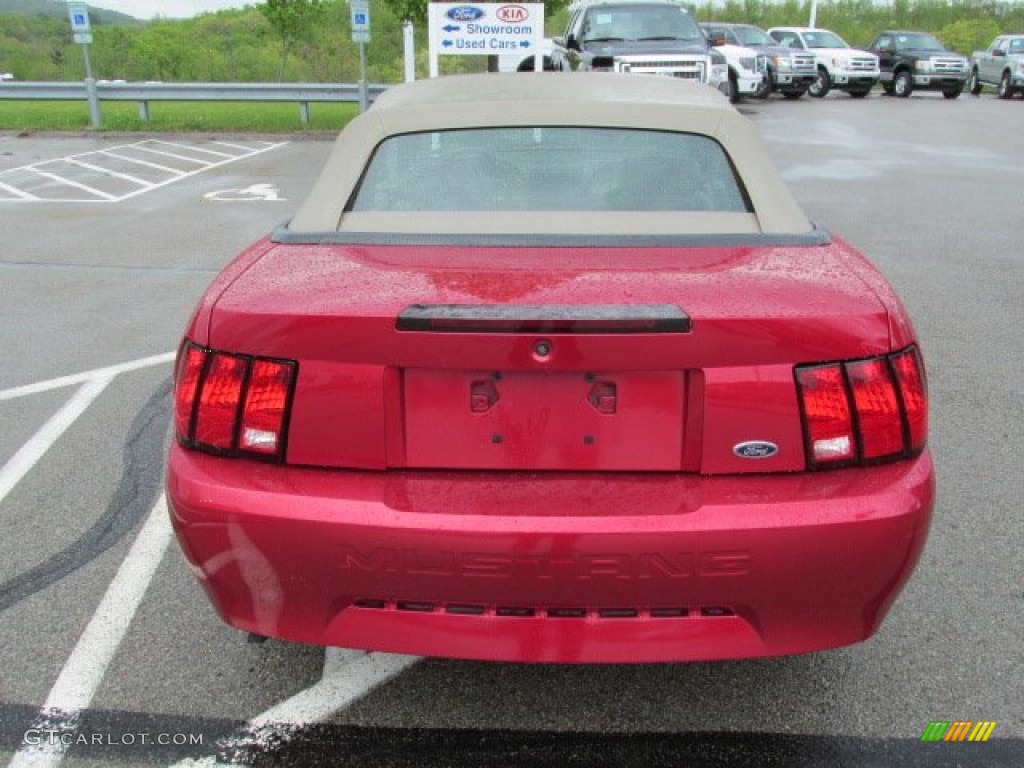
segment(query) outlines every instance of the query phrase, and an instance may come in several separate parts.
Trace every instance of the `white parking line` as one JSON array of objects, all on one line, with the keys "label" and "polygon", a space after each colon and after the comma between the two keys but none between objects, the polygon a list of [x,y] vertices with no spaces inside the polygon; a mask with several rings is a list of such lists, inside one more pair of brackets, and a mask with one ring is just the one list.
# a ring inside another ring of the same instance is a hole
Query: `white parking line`
[{"label": "white parking line", "polygon": [[187,145],[171,142],[161,141],[157,140],[155,143],[193,152],[198,152],[212,155],[224,158],[236,158],[236,155],[229,153],[219,152],[201,147],[197,146]]},{"label": "white parking line", "polygon": [[1,189],[23,200],[32,201],[38,201],[39,198],[9,185],[0,182],[0,189]]},{"label": "white parking line", "polygon": [[103,175],[121,179],[146,187],[152,187],[156,185],[145,180],[126,174],[108,169],[89,163],[72,158],[68,158],[68,163],[80,167],[85,168],[103,174]]},{"label": "white parking line", "polygon": [[38,462],[46,452],[103,391],[117,374],[170,362],[174,357],[174,352],[164,354],[37,383],[0,391],[0,402],[80,384],[81,388],[30,438],[18,450],[0,469],[0,502],[17,484]]},{"label": "white parking line", "polygon": [[119,374],[162,364],[173,360],[176,355],[175,351],[161,354],[113,365],[84,372],[11,388],[4,390],[0,390],[0,401],[15,399],[82,383],[101,377],[113,377]]},{"label": "white parking line", "polygon": [[211,142],[217,145],[245,151],[251,151],[251,148],[243,145],[221,140],[216,140],[218,141]]},{"label": "white parking line", "polygon": [[0,470],[0,502],[38,462],[47,451],[102,392],[114,377],[110,375],[92,377],[8,460]]},{"label": "white parking line", "polygon": [[38,745],[23,744],[9,764],[9,768],[52,768],[60,764],[77,729],[82,712],[89,706],[163,558],[172,534],[165,497],[161,495],[103,597],[100,604],[68,659],[30,729],[56,734],[57,738],[46,738]]},{"label": "white parking line", "polygon": [[[393,678],[418,661],[420,657],[327,648],[321,680],[313,686],[298,693],[252,719],[232,737],[223,741],[220,745],[225,752],[236,755],[263,754],[281,746],[289,740],[298,728],[323,721],[369,694],[373,689]],[[221,764],[214,755],[197,759],[190,758],[177,763],[171,768],[211,768]]]},{"label": "white parking line", "polygon": [[[160,496],[29,729],[48,735],[37,744],[22,744],[7,768],[53,768],[59,766],[75,736],[83,712],[88,708],[163,558],[172,535],[165,496]],[[323,721],[344,709],[420,660],[416,657],[327,648],[321,681],[256,716],[221,746],[230,752],[266,751],[287,741],[298,727]],[[0,391],[0,402],[75,385],[83,385],[0,470],[0,502],[118,374],[171,362],[176,353],[168,353]],[[180,767],[202,768],[218,765],[216,756],[178,763]]]},{"label": "white parking line", "polygon": [[[0,197],[0,203],[19,203],[120,202],[214,168],[245,159],[284,146],[287,142],[255,142],[250,146],[225,142],[211,142],[225,151],[180,143],[152,139],[88,152],[0,171],[0,191],[7,195]],[[70,189],[63,195],[50,189],[44,197],[34,193],[38,184],[31,181],[31,174]],[[104,182],[117,179],[135,184],[138,188],[126,193],[112,194],[100,188]],[[123,163],[131,163],[167,175],[151,180],[124,172]],[[76,166],[88,172],[77,178],[69,178],[60,172],[62,164]],[[147,154],[162,158],[170,158],[174,163],[148,161],[132,155]],[[109,158],[121,164],[120,169],[104,167],[102,161]],[[86,194],[75,198],[70,190],[77,190]],[[173,167],[175,163],[184,165],[189,171]]]},{"label": "white parking line", "polygon": [[80,189],[94,196],[103,198],[109,201],[117,200],[117,196],[64,177],[34,168],[26,168],[25,170],[54,181],[58,183]]},{"label": "white parking line", "polygon": [[138,145],[134,147],[140,151],[177,159],[203,166],[204,168],[214,167],[216,163],[162,150],[149,146]]},{"label": "white parking line", "polygon": [[127,162],[141,165],[172,174],[180,177],[187,173],[167,166],[154,163],[125,155],[119,154],[111,150],[103,150],[101,154]]},{"label": "white parking line", "polygon": [[[91,702],[163,557],[172,534],[165,497],[161,495],[66,663],[31,726],[47,736],[37,744],[23,744],[9,764],[9,768],[51,768],[60,764],[71,740],[65,734],[75,734],[82,712]],[[168,353],[0,391],[0,402],[73,385],[82,386],[14,455],[0,470],[0,502],[46,452],[103,391],[118,374],[170,362],[175,353]]]}]

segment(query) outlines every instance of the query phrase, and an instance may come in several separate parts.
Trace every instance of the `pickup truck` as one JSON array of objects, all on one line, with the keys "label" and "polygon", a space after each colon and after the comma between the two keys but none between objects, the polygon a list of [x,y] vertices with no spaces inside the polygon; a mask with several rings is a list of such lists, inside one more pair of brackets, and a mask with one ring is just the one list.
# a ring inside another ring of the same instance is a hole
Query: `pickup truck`
[{"label": "pickup truck", "polygon": [[832,89],[841,90],[856,98],[863,98],[868,94],[880,76],[878,57],[872,53],[854,49],[835,33],[825,29],[801,27],[777,27],[768,30],[768,34],[782,46],[813,53],[816,58],[817,76],[807,92],[813,97],[822,98]]},{"label": "pickup truck", "polygon": [[736,68],[742,68],[746,61],[748,70],[752,55],[755,69],[763,75],[758,89],[752,94],[757,98],[766,98],[774,91],[778,91],[790,99],[801,98],[817,75],[814,55],[779,46],[765,31],[754,25],[711,21],[700,24],[713,46],[725,54],[730,66],[730,77]]},{"label": "pickup truck", "polygon": [[866,49],[879,57],[880,73],[880,83],[887,94],[906,98],[916,89],[941,91],[946,99],[955,99],[962,93],[968,74],[968,62],[967,58],[948,49],[933,36],[925,32],[901,30],[888,30],[879,33]]},{"label": "pickup truck", "polygon": [[1018,34],[997,36],[986,51],[975,51],[972,56],[968,88],[971,94],[978,95],[984,85],[996,86],[999,98],[1009,99],[1018,91],[1024,91],[1024,35]]},{"label": "pickup truck", "polygon": [[551,52],[552,68],[562,71],[603,71],[660,74],[707,84],[734,98],[725,55],[710,47],[703,32],[684,6],[672,0],[578,0],[571,5],[565,35],[554,39]]}]

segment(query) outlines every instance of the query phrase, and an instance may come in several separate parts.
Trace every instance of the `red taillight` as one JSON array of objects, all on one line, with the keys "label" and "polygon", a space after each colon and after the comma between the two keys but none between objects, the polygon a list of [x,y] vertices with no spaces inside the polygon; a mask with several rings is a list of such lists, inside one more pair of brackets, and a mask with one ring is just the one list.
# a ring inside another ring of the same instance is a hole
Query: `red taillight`
[{"label": "red taillight", "polygon": [[927,431],[927,402],[922,365],[917,348],[911,347],[893,355],[819,365],[798,367],[795,372],[802,411],[808,466],[815,468],[880,461],[905,457],[923,449]]},{"label": "red taillight", "polygon": [[922,450],[926,442],[928,425],[927,390],[923,364],[919,352],[916,348],[911,348],[891,357],[899,385],[910,434],[910,446],[912,451]]},{"label": "red taillight", "polygon": [[894,383],[887,360],[880,358],[846,363],[845,367],[852,391],[861,442],[861,456],[865,459],[874,459],[902,454],[905,448],[903,424]]},{"label": "red taillight", "polygon": [[242,389],[248,365],[245,358],[218,352],[213,352],[199,391],[194,438],[196,443],[221,451],[230,451],[234,446],[234,437]]},{"label": "red taillight", "polygon": [[841,364],[798,368],[796,374],[804,416],[805,436],[812,461],[816,465],[849,461],[855,457],[855,440],[849,400],[844,382]]},{"label": "red taillight", "polygon": [[247,454],[281,459],[283,455],[288,409],[297,365],[292,361],[272,360],[205,349],[187,342],[180,355],[175,386],[175,428],[179,441],[186,446],[225,455]]},{"label": "red taillight", "polygon": [[291,386],[293,367],[287,363],[257,359],[253,361],[249,383],[244,402],[239,443],[241,449],[267,455],[277,455],[282,435],[282,425],[287,406]]},{"label": "red taillight", "polygon": [[180,352],[175,377],[174,404],[174,418],[176,434],[180,437],[189,435],[191,430],[196,394],[200,377],[209,351],[187,342]]}]

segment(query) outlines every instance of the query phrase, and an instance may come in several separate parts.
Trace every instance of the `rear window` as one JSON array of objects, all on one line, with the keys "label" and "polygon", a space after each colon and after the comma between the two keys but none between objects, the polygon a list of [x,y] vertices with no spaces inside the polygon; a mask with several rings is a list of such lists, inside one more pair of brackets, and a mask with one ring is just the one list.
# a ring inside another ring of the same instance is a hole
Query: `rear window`
[{"label": "rear window", "polygon": [[378,146],[346,210],[355,212],[396,211],[690,211],[747,212],[752,210],[732,165],[720,144],[707,136],[673,132],[626,129],[559,127],[530,127],[457,130],[408,134],[391,137]]}]

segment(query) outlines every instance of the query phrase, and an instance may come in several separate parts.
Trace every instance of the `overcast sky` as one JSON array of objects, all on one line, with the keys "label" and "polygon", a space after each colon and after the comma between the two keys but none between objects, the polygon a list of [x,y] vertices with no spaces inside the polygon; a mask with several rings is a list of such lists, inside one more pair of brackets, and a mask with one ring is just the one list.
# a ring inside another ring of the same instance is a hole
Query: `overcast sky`
[{"label": "overcast sky", "polygon": [[213,11],[230,8],[241,8],[248,4],[255,4],[255,0],[251,0],[247,3],[243,0],[88,0],[87,5],[91,8],[103,8],[128,14],[140,19],[149,19],[156,15],[173,18],[186,18],[208,11]]}]

